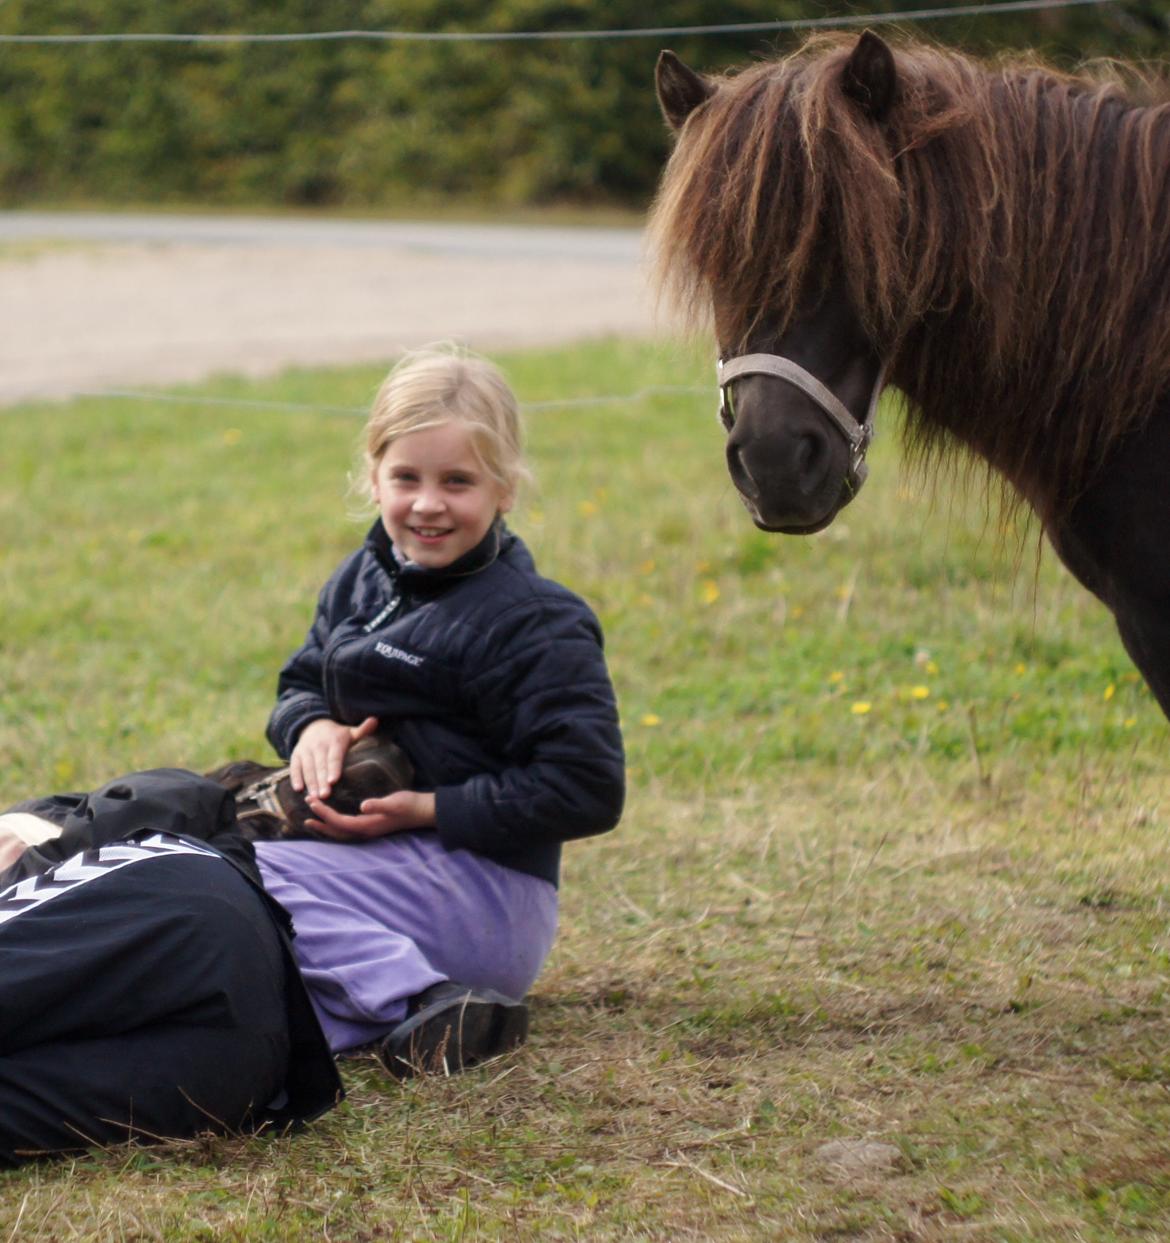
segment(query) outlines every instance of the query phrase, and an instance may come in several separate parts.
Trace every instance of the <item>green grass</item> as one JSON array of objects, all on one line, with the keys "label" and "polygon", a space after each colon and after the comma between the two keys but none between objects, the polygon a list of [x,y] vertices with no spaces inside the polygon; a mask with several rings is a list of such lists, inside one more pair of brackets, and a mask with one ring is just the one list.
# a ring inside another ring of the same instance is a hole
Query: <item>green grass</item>
[{"label": "green grass", "polygon": [[[214,215],[227,218],[280,217],[292,220],[337,219],[360,221],[439,221],[470,224],[485,223],[553,227],[586,226],[628,228],[640,228],[645,222],[645,211],[613,204],[579,205],[570,203],[503,206],[485,205],[479,198],[461,200],[449,194],[383,205],[377,208],[331,205],[326,211],[309,207],[268,204],[215,204]],[[26,201],[14,210],[21,212],[99,213],[103,215],[203,215],[210,211],[206,200],[169,200],[147,199],[139,203],[75,197]]]},{"label": "green grass", "polygon": [[[1170,1235],[1170,943],[1166,723],[1117,642],[1109,616],[1045,553],[944,483],[935,495],[900,470],[893,414],[885,413],[866,491],[829,531],[808,539],[771,538],[753,530],[724,475],[705,349],[605,342],[502,359],[524,402],[648,392],[626,401],[531,411],[528,427],[540,485],[514,515],[545,571],[586,595],[603,619],[628,742],[631,798],[620,830],[566,850],[560,939],[533,996],[533,1038],[515,1058],[463,1078],[392,1084],[367,1063],[346,1063],[349,1102],[296,1139],[211,1139],[0,1176],[0,1234],[18,1239],[639,1239],[1156,1240]],[[93,784],[131,768],[267,756],[262,736],[279,665],[306,629],[317,587],[365,526],[346,518],[345,478],[360,420],[334,414],[249,408],[235,399],[364,407],[381,375],[372,368],[206,384],[175,404],[94,400],[5,410],[0,482],[0,801]],[[888,1163],[849,1173],[817,1156],[829,1140],[878,1140],[896,1153]]]}]

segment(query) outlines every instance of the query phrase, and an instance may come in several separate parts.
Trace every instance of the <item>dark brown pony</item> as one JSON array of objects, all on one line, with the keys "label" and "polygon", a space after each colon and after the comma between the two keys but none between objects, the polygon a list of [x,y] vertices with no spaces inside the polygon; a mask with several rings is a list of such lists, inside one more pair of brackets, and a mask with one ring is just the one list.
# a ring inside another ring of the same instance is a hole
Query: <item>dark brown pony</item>
[{"label": "dark brown pony", "polygon": [[658,60],[658,94],[665,116],[679,137],[655,206],[651,231],[665,285],[693,310],[711,310],[724,367],[720,386],[729,471],[757,525],[771,531],[809,532],[826,526],[859,488],[877,394],[887,379],[906,397],[909,448],[925,463],[961,446],[984,458],[1037,513],[1057,551],[1079,580],[1112,609],[1128,649],[1168,714],[1170,703],[1170,109],[1121,86],[1065,76],[1033,64],[987,67],[950,50],[908,42],[891,46],[868,31],[860,37],[815,38],[790,56],[719,80],[698,75],[667,51]]}]

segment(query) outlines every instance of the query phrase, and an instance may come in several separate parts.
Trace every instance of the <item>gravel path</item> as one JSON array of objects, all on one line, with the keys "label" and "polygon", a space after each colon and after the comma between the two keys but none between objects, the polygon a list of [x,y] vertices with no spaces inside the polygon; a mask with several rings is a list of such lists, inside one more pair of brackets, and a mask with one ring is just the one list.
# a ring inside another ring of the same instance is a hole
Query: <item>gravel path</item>
[{"label": "gravel path", "polygon": [[482,350],[556,343],[608,334],[650,335],[652,326],[638,231],[350,222],[0,212],[0,404],[113,388],[195,381],[214,373],[271,374],[290,367],[388,360],[402,349],[440,339],[457,339]]}]

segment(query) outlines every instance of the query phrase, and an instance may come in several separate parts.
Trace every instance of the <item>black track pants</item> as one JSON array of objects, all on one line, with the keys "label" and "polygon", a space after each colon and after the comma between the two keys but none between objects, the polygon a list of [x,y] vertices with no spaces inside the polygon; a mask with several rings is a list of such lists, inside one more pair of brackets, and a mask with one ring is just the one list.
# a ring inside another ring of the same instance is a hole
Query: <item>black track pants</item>
[{"label": "black track pants", "polygon": [[231,865],[215,854],[172,837],[159,836],[90,850],[0,894],[0,1166],[36,1155],[135,1139],[187,1137],[204,1131],[246,1128],[264,1116],[264,1106],[280,1092],[288,1069],[289,1043],[281,943],[263,901]]}]

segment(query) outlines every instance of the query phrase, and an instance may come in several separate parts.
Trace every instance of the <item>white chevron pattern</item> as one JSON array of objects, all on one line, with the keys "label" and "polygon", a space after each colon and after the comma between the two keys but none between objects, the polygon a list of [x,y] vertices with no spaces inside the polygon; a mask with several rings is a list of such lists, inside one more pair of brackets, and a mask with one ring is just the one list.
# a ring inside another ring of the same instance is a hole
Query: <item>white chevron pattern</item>
[{"label": "white chevron pattern", "polygon": [[0,925],[61,895],[119,869],[146,860],[185,854],[220,858],[219,853],[168,834],[154,834],[141,840],[114,843],[73,856],[42,875],[28,878],[0,892]]}]

